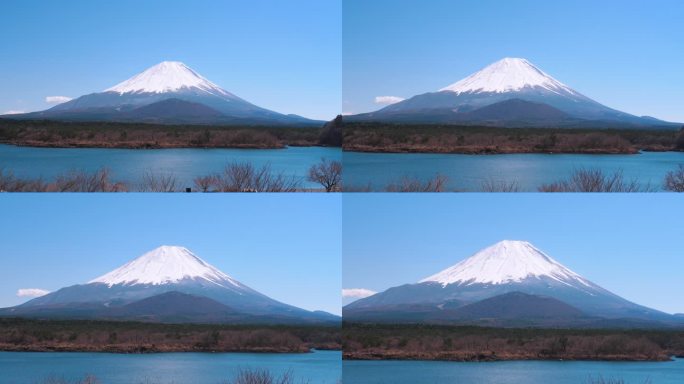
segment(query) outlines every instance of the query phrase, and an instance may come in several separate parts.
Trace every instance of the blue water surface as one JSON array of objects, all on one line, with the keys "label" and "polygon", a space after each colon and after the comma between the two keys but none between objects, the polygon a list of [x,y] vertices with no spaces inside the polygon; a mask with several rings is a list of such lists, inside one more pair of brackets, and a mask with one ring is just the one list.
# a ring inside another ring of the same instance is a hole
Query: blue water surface
[{"label": "blue water surface", "polygon": [[642,187],[657,190],[662,189],[664,179],[667,172],[677,169],[678,165],[684,164],[684,152],[647,152],[631,155],[544,154],[511,154],[489,155],[437,154],[397,154],[375,153],[343,152],[343,156],[345,184],[358,188],[370,185],[373,190],[381,190],[388,184],[405,177],[427,180],[441,174],[447,178],[449,190],[481,191],[483,183],[489,181],[509,183],[516,183],[521,191],[536,191],[540,185],[568,178],[578,169],[599,169],[608,175],[620,170],[626,180],[637,180]]},{"label": "blue water surface", "polygon": [[196,383],[217,384],[228,382],[242,369],[267,369],[272,373],[278,375],[290,370],[296,378],[296,383],[305,382],[327,384],[338,383],[341,378],[341,351],[316,351],[312,353],[297,354],[239,353],[167,353],[145,354],[82,353],[62,352],[0,352],[0,383],[23,384],[40,384],[51,378],[64,379],[71,383],[81,379],[88,375],[93,375],[98,379],[100,384],[192,384]]},{"label": "blue water surface", "polygon": [[669,362],[624,362],[546,361],[465,362],[409,361],[344,361],[343,366],[344,384],[588,384],[592,382],[590,378],[597,379],[601,377],[606,380],[613,379],[611,383],[630,384],[684,384],[684,358]]},{"label": "blue water surface", "polygon": [[57,175],[74,170],[95,171],[104,167],[110,170],[114,181],[126,183],[134,187],[140,184],[145,173],[150,171],[159,175],[174,175],[182,188],[193,187],[193,178],[221,172],[227,164],[235,162],[248,162],[257,167],[269,164],[273,172],[296,177],[301,180],[304,187],[318,187],[306,181],[308,169],[323,158],[340,161],[342,153],[339,148],[316,147],[290,147],[282,149],[198,149],[194,148],[172,149],[113,149],[91,148],[47,148],[23,147],[0,144],[0,169],[13,172],[15,176],[23,178],[42,178],[47,181],[53,180]]}]

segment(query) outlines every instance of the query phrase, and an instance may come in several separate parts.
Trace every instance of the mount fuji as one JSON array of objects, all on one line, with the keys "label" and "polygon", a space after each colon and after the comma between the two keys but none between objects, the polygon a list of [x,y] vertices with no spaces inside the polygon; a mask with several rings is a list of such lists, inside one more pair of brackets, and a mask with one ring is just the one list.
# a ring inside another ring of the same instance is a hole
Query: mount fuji
[{"label": "mount fuji", "polygon": [[439,123],[502,126],[534,126],[615,128],[624,127],[653,127],[678,128],[679,124],[671,123],[645,116],[639,117],[607,107],[583,95],[552,77],[524,58],[504,58],[457,82],[433,92],[417,95],[374,112],[346,117],[350,121],[372,121],[402,123]]},{"label": "mount fuji", "polygon": [[442,271],[421,280],[417,283],[402,285],[351,303],[343,308],[344,320],[371,322],[403,322],[458,323],[483,325],[548,326],[663,326],[683,323],[671,315],[633,303],[597,285],[562,265],[528,242],[522,241],[501,241]]},{"label": "mount fuji", "polygon": [[320,125],[324,123],[295,115],[285,115],[259,107],[221,88],[181,62],[164,61],[128,79],[101,92],[89,94],[61,104],[44,111],[8,116],[13,119],[45,119],[75,121],[105,121],[173,124],[180,123],[202,124],[249,125]]},{"label": "mount fuji", "polygon": [[108,273],[83,284],[70,286],[11,308],[0,309],[0,316],[53,318],[68,319],[103,319],[163,322],[238,323],[265,323],[284,324],[307,323],[331,323],[339,321],[339,317],[320,311],[309,311],[276,301],[247,286],[212,266],[186,248],[177,246],[161,246]]}]

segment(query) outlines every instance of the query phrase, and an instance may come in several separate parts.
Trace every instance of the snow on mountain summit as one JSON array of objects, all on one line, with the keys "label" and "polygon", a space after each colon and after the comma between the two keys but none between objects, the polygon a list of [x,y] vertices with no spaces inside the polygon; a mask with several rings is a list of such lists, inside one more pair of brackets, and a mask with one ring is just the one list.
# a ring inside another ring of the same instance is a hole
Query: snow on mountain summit
[{"label": "snow on mountain summit", "polygon": [[455,83],[441,89],[438,91],[449,91],[457,94],[468,93],[503,93],[523,90],[525,88],[541,88],[559,94],[564,94],[579,95],[575,91],[544,72],[525,59],[519,58],[504,58],[465,78]]},{"label": "snow on mountain summit", "polygon": [[444,286],[455,283],[468,285],[477,283],[486,284],[503,284],[513,282],[520,282],[527,278],[540,277],[546,277],[568,285],[576,282],[589,287],[591,283],[559,263],[526,241],[516,241],[504,240],[482,250],[453,266],[420,281],[420,283],[427,282],[438,282]]},{"label": "snow on mountain summit", "polygon": [[163,93],[184,90],[200,90],[212,94],[226,96],[233,96],[218,86],[197,73],[182,62],[168,61],[164,61],[112,87],[105,90],[104,92],[115,92],[120,94],[129,93]]},{"label": "snow on mountain summit", "polygon": [[145,284],[158,285],[178,282],[185,279],[202,279],[221,286],[231,285],[240,289],[243,285],[203,260],[184,247],[176,246],[161,246],[149,252],[104,275],[90,281],[87,283],[103,283],[111,286],[119,284]]}]

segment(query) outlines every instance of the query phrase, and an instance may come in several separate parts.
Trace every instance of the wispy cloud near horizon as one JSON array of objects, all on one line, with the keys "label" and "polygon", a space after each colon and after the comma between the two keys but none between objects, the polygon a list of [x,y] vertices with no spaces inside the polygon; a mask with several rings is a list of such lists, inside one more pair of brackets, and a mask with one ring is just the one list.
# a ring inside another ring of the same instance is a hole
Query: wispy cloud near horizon
[{"label": "wispy cloud near horizon", "polygon": [[373,101],[377,104],[385,105],[389,105],[397,103],[402,101],[406,99],[396,96],[376,96]]},{"label": "wispy cloud near horizon", "polygon": [[72,98],[67,96],[48,96],[45,98],[45,102],[49,104],[59,104],[67,102],[72,100]]},{"label": "wispy cloud near horizon", "polygon": [[359,299],[368,297],[373,295],[377,293],[375,291],[363,288],[350,288],[348,289],[342,289],[342,294],[343,298],[352,298]]},{"label": "wispy cloud near horizon", "polygon": [[18,289],[16,293],[17,297],[32,297],[30,298],[40,297],[50,293],[50,291],[42,289],[36,288],[24,288],[22,289]]}]

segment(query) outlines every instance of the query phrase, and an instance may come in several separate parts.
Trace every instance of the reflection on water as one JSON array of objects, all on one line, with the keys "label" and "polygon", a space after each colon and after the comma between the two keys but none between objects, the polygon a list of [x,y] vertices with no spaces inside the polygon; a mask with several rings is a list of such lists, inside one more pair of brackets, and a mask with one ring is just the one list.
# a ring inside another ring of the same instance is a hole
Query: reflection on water
[{"label": "reflection on water", "polygon": [[438,384],[447,383],[470,384],[590,384],[589,377],[624,380],[616,382],[627,384],[684,384],[684,358],[671,362],[593,362],[527,361],[492,362],[478,363],[411,361],[344,361],[343,366],[344,384],[417,384]]}]

